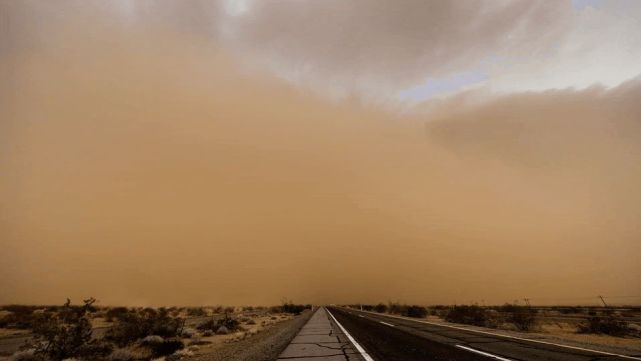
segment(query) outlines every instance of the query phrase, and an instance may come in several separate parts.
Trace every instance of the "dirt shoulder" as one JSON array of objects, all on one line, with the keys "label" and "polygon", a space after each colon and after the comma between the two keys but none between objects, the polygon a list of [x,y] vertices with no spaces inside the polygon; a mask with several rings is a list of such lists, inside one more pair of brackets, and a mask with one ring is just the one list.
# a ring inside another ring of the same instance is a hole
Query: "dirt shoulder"
[{"label": "dirt shoulder", "polygon": [[266,361],[275,360],[311,317],[314,312],[307,310],[300,315],[288,320],[279,322],[268,327],[261,331],[243,339],[223,344],[213,348],[202,348],[193,355],[185,359],[192,361],[211,361],[234,360],[257,361]]}]

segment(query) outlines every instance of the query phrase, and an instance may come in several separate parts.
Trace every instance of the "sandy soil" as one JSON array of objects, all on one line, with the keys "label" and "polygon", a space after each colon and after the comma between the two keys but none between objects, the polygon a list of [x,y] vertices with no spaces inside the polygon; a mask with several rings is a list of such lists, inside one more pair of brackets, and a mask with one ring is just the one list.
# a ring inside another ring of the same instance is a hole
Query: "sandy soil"
[{"label": "sandy soil", "polygon": [[214,343],[207,346],[202,346],[190,357],[186,360],[202,361],[242,360],[247,361],[264,361],[275,360],[294,337],[311,316],[313,312],[307,310],[299,316],[288,316],[278,315],[276,320],[271,318],[275,316],[261,317],[257,323],[257,327],[253,328],[256,332],[249,331],[244,335],[231,335],[222,342]]}]

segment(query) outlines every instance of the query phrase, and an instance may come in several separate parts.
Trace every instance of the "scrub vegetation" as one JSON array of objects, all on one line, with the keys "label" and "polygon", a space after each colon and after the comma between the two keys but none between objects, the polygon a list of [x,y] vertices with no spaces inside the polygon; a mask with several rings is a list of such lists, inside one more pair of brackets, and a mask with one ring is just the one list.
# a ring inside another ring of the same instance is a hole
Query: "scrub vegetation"
[{"label": "scrub vegetation", "polygon": [[[167,360],[177,360],[193,353],[201,347],[210,345],[223,334],[225,342],[233,342],[254,335],[262,329],[298,314],[312,307],[289,301],[274,307],[256,307],[252,306],[238,307],[225,306],[203,307],[178,307],[162,308],[95,307],[95,298],[89,298],[79,305],[73,305],[69,299],[61,306],[40,306],[8,305],[0,308],[0,329],[24,330],[30,339],[10,359],[20,361],[60,361],[64,360],[87,361],[148,361],[163,357]],[[98,333],[96,324],[101,329]]]},{"label": "scrub vegetation", "polygon": [[577,334],[598,334],[619,337],[641,337],[641,327],[637,324],[631,323],[627,320],[638,318],[641,309],[637,307],[627,307],[617,310],[605,307],[601,308],[574,306],[531,307],[527,305],[505,304],[501,306],[459,305],[438,305],[427,307],[389,302],[387,305],[383,303],[373,304],[352,304],[347,307],[373,312],[390,314],[416,318],[425,318],[429,315],[438,319],[449,322],[491,328],[511,330],[525,332],[538,332],[542,330],[541,325],[545,323],[559,324],[559,319],[567,318],[572,320]]}]

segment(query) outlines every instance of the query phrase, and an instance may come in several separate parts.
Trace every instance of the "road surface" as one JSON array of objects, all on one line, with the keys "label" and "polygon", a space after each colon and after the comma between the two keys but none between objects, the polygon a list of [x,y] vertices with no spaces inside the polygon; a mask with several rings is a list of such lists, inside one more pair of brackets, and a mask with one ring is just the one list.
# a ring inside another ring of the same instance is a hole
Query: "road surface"
[{"label": "road surface", "polygon": [[319,308],[282,353],[279,357],[277,361],[304,361],[371,361],[371,358],[354,344],[336,323],[325,308]]},{"label": "road surface", "polygon": [[583,349],[507,337],[440,325],[430,324],[416,320],[411,320],[390,316],[335,307],[330,307],[328,311],[355,341],[373,360],[381,361],[448,360],[509,360],[530,361],[557,360],[561,361],[634,360],[641,360],[641,355],[616,355]]}]

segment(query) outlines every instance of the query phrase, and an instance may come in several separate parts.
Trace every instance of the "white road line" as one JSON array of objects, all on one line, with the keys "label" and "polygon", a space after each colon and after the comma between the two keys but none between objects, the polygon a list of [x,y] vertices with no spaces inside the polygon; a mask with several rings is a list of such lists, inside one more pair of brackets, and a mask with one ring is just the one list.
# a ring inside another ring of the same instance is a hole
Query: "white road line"
[{"label": "white road line", "polygon": [[388,326],[395,327],[395,325],[385,322],[381,321],[379,321],[380,323]]},{"label": "white road line", "polygon": [[590,349],[579,347],[560,344],[540,340],[536,340],[514,336],[505,335],[501,334],[477,330],[431,322],[413,319],[392,315],[384,315],[377,313],[366,311],[361,311],[384,317],[396,318],[411,321],[455,329],[477,333],[491,335],[506,338],[555,346],[600,354],[604,355],[615,356],[628,359],[641,360],[641,357],[637,357],[625,355]]},{"label": "white road line", "polygon": [[374,361],[372,357],[368,355],[368,354],[361,345],[356,342],[356,341],[348,332],[336,319],[331,312],[327,309],[326,310],[327,312],[332,318],[342,331],[348,338],[352,343],[363,358],[367,361]]},{"label": "white road line", "polygon": [[461,345],[456,345],[457,348],[459,348],[472,352],[486,356],[497,360],[506,361],[512,361],[512,360],[495,355],[485,352],[468,347]]}]

